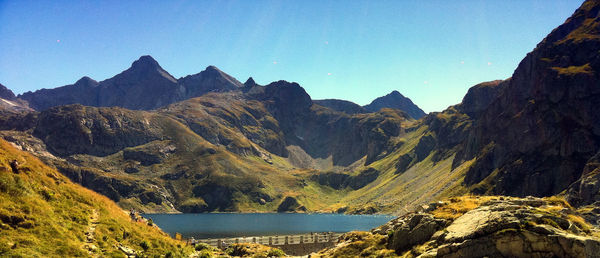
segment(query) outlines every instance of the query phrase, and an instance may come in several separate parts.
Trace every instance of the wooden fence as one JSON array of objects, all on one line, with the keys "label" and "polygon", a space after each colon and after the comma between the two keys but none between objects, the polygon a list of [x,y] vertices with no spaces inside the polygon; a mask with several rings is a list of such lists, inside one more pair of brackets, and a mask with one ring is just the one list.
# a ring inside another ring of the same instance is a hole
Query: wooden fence
[{"label": "wooden fence", "polygon": [[307,234],[293,235],[271,236],[240,237],[232,238],[204,239],[196,240],[192,239],[188,241],[190,244],[205,243],[215,247],[222,248],[222,249],[236,243],[257,243],[270,246],[292,245],[299,244],[311,244],[320,243],[337,242],[342,233],[333,233],[330,232],[326,233],[319,233]]}]

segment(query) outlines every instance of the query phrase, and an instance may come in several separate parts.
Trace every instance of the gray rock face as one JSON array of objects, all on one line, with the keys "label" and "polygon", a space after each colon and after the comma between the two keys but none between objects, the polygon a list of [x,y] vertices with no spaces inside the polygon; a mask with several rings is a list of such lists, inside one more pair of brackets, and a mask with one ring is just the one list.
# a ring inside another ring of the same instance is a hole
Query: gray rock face
[{"label": "gray rock face", "polygon": [[475,118],[479,116],[482,112],[486,110],[491,103],[498,95],[501,89],[508,83],[510,79],[505,81],[499,80],[481,83],[474,86],[470,88],[460,104],[459,103],[458,109],[463,112],[470,116]]},{"label": "gray rock face", "polygon": [[390,108],[399,109],[405,112],[413,118],[415,119],[419,119],[425,116],[425,112],[416,105],[408,98],[405,97],[397,91],[394,91],[389,94],[385,96],[378,98],[374,100],[369,104],[363,107],[367,110],[371,112],[376,112],[383,108]]},{"label": "gray rock face", "polygon": [[567,191],[567,197],[569,202],[577,206],[593,204],[600,201],[600,151],[593,156],[593,157],[589,159],[584,168],[581,178],[579,179],[570,186]]},{"label": "gray rock face", "polygon": [[394,226],[394,228],[388,241],[388,248],[395,250],[398,254],[411,248],[412,246],[422,244],[429,240],[433,235],[436,232],[440,229],[446,226],[447,221],[443,219],[435,219],[431,214],[412,214],[402,220],[398,220]]}]

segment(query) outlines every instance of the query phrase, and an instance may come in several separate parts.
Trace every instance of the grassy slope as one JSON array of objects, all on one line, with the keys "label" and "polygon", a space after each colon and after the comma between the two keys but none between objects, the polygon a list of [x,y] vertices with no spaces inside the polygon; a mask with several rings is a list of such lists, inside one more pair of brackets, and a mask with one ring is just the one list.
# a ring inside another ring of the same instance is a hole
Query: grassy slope
[{"label": "grassy slope", "polygon": [[[170,253],[177,255],[183,255],[192,251],[181,247],[183,243],[172,239],[158,229],[141,222],[132,222],[125,212],[107,198],[73,183],[56,171],[48,167],[31,155],[18,150],[3,140],[0,140],[0,217],[2,221],[0,225],[0,256],[41,256],[48,257],[75,256],[89,256],[83,247],[86,238],[85,232],[89,230],[89,223],[95,210],[98,215],[98,222],[95,232],[95,245],[99,248],[98,253],[109,256],[124,256],[117,248],[117,244],[123,245],[142,253],[141,243],[146,242],[149,248],[142,254],[149,255]],[[14,174],[8,164],[15,159],[21,164],[19,174]]]},{"label": "grassy slope", "polygon": [[428,133],[427,127],[422,125],[414,131],[409,133],[397,140],[404,141],[403,145],[392,153],[370,165],[381,171],[381,175],[372,183],[358,190],[351,192],[339,201],[336,207],[349,206],[351,210],[375,205],[381,212],[399,214],[412,210],[418,205],[425,204],[446,197],[463,194],[467,191],[462,185],[462,180],[467,169],[472,162],[468,161],[455,169],[451,170],[453,155],[437,162],[432,161],[433,152],[421,162],[417,163],[403,173],[396,174],[395,165],[399,157],[411,151],[419,141],[422,136]]}]

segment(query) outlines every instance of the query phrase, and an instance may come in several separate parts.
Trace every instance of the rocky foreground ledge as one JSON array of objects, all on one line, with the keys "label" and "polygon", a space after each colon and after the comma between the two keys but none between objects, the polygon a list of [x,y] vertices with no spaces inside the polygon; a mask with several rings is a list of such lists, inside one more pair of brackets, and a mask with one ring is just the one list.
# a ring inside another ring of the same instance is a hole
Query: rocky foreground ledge
[{"label": "rocky foreground ledge", "polygon": [[397,218],[369,232],[353,232],[343,235],[335,247],[322,251],[316,255],[320,257],[341,256],[363,256],[386,257],[399,255],[405,257],[576,257],[600,257],[600,234],[596,226],[583,219],[579,211],[570,206],[567,202],[557,197],[541,198],[520,198],[489,196],[484,197],[464,196],[424,206],[420,211]]}]

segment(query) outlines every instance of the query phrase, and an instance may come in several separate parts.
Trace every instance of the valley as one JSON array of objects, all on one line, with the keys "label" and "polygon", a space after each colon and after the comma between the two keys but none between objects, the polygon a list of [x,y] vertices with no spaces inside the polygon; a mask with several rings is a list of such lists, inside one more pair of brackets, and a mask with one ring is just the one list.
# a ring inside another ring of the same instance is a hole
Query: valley
[{"label": "valley", "polygon": [[[8,87],[0,86],[0,256],[141,256],[195,257],[203,255],[280,255],[280,250],[258,244],[231,245],[227,251],[201,244],[193,246],[183,241],[178,231],[171,238],[147,218],[186,218],[192,221],[196,213],[225,217],[271,216],[273,221],[298,212],[305,216],[337,216],[335,220],[377,218],[349,216],[359,214],[392,215],[396,218],[372,230],[343,234],[333,247],[313,253],[317,257],[484,257],[596,257],[600,248],[600,0],[587,0],[561,25],[554,29],[521,61],[509,78],[479,83],[470,87],[460,102],[441,111],[427,113],[396,89],[364,106],[343,99],[315,99],[298,83],[281,80],[259,85],[251,76],[243,83],[215,66],[177,79],[148,54],[140,57],[121,73],[100,82],[85,76],[72,84],[15,95]],[[308,224],[326,223],[313,218],[293,230],[278,229],[275,233],[298,234],[314,231]],[[126,210],[149,215],[133,220]],[[186,233],[185,238],[201,235],[200,229]],[[230,231],[237,223],[221,227]],[[248,236],[243,231],[230,236]]]}]

